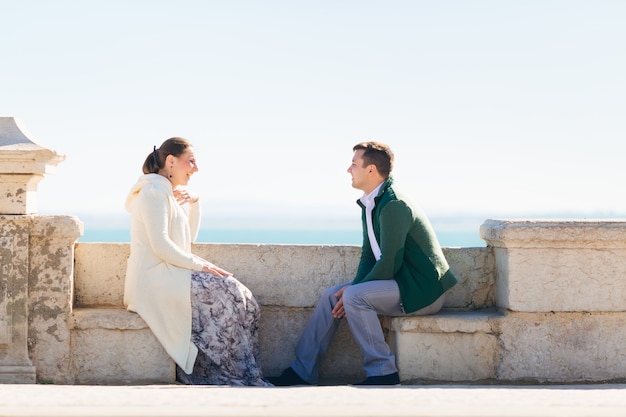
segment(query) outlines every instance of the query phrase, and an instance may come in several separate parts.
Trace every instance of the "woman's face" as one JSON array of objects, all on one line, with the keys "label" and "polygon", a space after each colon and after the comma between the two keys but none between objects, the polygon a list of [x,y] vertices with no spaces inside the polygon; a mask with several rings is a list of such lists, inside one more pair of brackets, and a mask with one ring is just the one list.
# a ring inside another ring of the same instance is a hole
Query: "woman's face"
[{"label": "woman's face", "polygon": [[185,152],[178,157],[172,156],[171,170],[170,174],[171,176],[170,180],[174,189],[178,186],[186,186],[194,173],[198,171],[198,169],[192,148],[188,148]]}]

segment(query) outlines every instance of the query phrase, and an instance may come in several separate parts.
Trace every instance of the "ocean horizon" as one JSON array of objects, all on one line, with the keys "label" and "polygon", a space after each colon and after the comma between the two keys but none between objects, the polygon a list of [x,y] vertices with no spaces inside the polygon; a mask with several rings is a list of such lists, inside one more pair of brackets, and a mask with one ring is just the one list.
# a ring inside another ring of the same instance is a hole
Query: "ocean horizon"
[{"label": "ocean horizon", "polygon": [[[343,230],[339,229],[280,229],[250,228],[248,229],[200,229],[196,243],[260,244],[291,244],[314,245],[361,245],[362,241],[361,231],[356,229]],[[435,231],[442,247],[483,247],[487,244],[479,237],[478,231],[456,230]],[[85,228],[83,236],[79,238],[77,242],[114,242],[125,243],[130,242],[130,232],[128,228]]]},{"label": "ocean horizon", "polygon": [[[210,216],[201,225],[197,243],[259,244],[345,245],[362,245],[362,240],[359,217],[321,216],[314,218],[296,218],[283,213],[255,217],[241,213],[231,213],[230,216]],[[442,247],[486,247],[486,242],[480,238],[479,229],[487,218],[519,218],[521,216],[459,215],[433,216],[430,221]],[[124,214],[104,214],[84,213],[78,216],[84,224],[84,234],[77,240],[81,242],[130,242],[129,218]],[[572,213],[550,213],[546,215],[523,216],[527,219],[564,219],[617,218],[613,213],[595,213],[596,215]]]}]

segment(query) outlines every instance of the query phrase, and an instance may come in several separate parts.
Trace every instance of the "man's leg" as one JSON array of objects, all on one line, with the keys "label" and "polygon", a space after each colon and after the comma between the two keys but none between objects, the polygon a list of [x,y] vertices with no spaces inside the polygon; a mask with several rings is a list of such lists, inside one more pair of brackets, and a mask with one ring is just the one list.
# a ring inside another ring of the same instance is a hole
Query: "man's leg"
[{"label": "man's leg", "polygon": [[400,295],[396,280],[383,280],[371,281],[350,286],[343,294],[343,303],[348,323],[354,338],[364,355],[364,367],[367,377],[382,376],[397,373],[397,369],[394,356],[385,340],[379,319],[378,314],[397,316],[404,315],[401,308]]},{"label": "man's leg", "polygon": [[[300,337],[295,349],[296,359],[291,363],[290,367],[300,378],[310,384],[316,384],[318,380],[318,369],[319,361],[326,352],[339,325],[341,319],[335,319],[332,314],[332,309],[339,300],[333,295],[343,287],[350,284],[347,283],[325,289],[321,296],[315,309]],[[275,378],[269,378],[270,381],[281,382]]]},{"label": "man's leg", "polygon": [[[364,356],[364,366],[367,377],[385,384],[396,379],[397,375],[390,378],[377,378],[397,374],[397,369],[394,356],[385,340],[378,316],[382,315],[391,316],[408,316],[402,309],[399,289],[395,279],[373,281],[352,285],[343,293],[343,302],[346,313],[346,317],[352,333]],[[410,316],[436,314],[441,308],[445,300],[445,293],[429,306],[410,314]]]}]

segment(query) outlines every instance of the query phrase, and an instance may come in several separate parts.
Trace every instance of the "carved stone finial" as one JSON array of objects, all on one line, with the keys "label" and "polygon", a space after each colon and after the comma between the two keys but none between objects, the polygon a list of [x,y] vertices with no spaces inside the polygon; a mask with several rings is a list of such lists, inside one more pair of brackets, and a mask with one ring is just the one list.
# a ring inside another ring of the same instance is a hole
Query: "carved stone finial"
[{"label": "carved stone finial", "polygon": [[55,172],[57,165],[65,159],[65,155],[59,154],[38,144],[26,131],[19,120],[13,117],[0,117],[0,214],[32,214],[36,212],[37,190],[37,185],[45,174]]}]

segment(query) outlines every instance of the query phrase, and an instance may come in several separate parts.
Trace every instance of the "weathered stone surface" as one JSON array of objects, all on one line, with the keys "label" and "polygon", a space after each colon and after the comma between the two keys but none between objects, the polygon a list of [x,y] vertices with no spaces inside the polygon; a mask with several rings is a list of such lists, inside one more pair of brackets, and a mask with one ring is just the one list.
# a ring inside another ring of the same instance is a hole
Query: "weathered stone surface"
[{"label": "weathered stone surface", "polygon": [[72,365],[71,373],[76,384],[116,384],[175,383],[175,365],[145,323],[137,314],[123,310],[101,308],[97,309],[77,309],[72,314],[72,343],[71,347]]},{"label": "weathered stone surface", "polygon": [[520,248],[579,248],[583,247],[608,249],[613,248],[623,248],[626,244],[623,237],[626,233],[626,220],[621,219],[609,220],[605,219],[591,220],[574,219],[570,220],[527,220],[523,219],[513,220],[500,220],[488,219],[480,226],[480,237],[493,247]]},{"label": "weathered stone surface", "polygon": [[[295,346],[312,312],[312,308],[303,308],[264,306],[262,309],[259,335],[261,350],[261,363],[265,375],[279,375],[295,358]],[[361,353],[350,332],[347,323],[344,319],[340,324],[339,328],[328,351],[320,365],[320,383],[354,383],[364,379],[365,375],[362,368],[363,358]]]},{"label": "weathered stone surface", "polygon": [[112,306],[123,307],[123,295],[127,260],[130,253],[130,245],[126,243],[77,243],[75,251],[75,294],[74,303],[78,306]]},{"label": "weathered stone surface", "polygon": [[29,356],[28,345],[29,329],[28,325],[29,291],[28,273],[29,269],[29,238],[32,216],[6,216],[0,215],[0,379],[0,383],[35,383],[36,371]]},{"label": "weathered stone surface", "polygon": [[[72,346],[73,363],[72,372],[75,377],[74,384],[140,384],[163,383],[175,383],[175,365],[158,342],[151,340],[155,338],[149,329],[139,330],[116,331],[97,329],[91,329],[82,331],[75,331],[73,335]],[[103,349],[102,345],[118,347],[113,349]]]},{"label": "weathered stone surface", "polygon": [[354,277],[358,264],[360,248],[352,246],[275,245],[233,244],[195,244],[194,253],[222,267],[230,272],[250,289],[261,304],[296,307],[314,307],[323,289],[338,284],[351,281]]},{"label": "weathered stone surface", "polygon": [[443,251],[452,271],[457,278],[458,282],[446,295],[445,308],[452,308],[481,309],[495,306],[495,277],[496,273],[494,257],[492,248],[444,248]]},{"label": "weathered stone surface", "polygon": [[[79,308],[72,313],[72,378],[78,383],[125,383],[129,381],[168,382],[170,377],[168,372],[170,359],[164,362],[162,347],[154,337],[145,323],[137,314],[120,309],[106,308]],[[274,307],[262,307],[259,337],[261,352],[261,364],[265,375],[277,375],[294,360],[294,350],[300,334],[311,314],[312,308]],[[332,345],[320,366],[321,383],[352,383],[364,378],[362,367],[362,356],[349,331],[347,323],[342,322]],[[141,346],[140,352],[143,356],[134,351],[136,346]],[[128,364],[135,359],[140,364]],[[121,366],[128,368],[122,370]]]},{"label": "weathered stone surface", "polygon": [[[499,232],[488,231],[492,246],[485,248],[449,248],[443,249],[460,283],[449,292],[444,310],[435,316],[383,319],[390,343],[396,353],[402,381],[464,381],[477,380],[561,382],[618,380],[626,378],[626,351],[621,348],[626,326],[623,286],[619,284],[626,242],[620,242],[620,226],[609,222],[607,236],[592,228],[605,227],[597,223],[580,226],[543,224],[518,227],[508,221]],[[124,310],[122,304],[125,268],[129,244],[80,243],[76,245],[75,305],[71,317],[71,374],[76,383],[114,383],[172,381],[174,366],[139,316]],[[229,270],[252,290],[262,306],[260,336],[262,365],[266,375],[279,374],[293,359],[294,347],[322,290],[331,285],[350,280],[355,273],[360,248],[350,246],[262,245],[210,244],[194,244],[194,252]],[[320,367],[321,383],[349,383],[362,379],[362,357],[344,321]],[[58,370],[49,366],[42,339],[65,347],[68,337],[47,322],[41,320],[33,313],[37,347],[29,346],[33,360],[43,364],[36,374],[44,379]],[[58,294],[67,294],[68,285],[53,285],[52,273],[59,273],[62,282],[67,274],[67,265],[60,261],[54,268],[38,268],[28,284],[34,288],[28,302],[34,307],[48,287]],[[50,260],[73,255],[53,244],[45,248],[43,236],[36,252],[31,248],[31,256],[42,256],[46,265],[54,265]],[[512,307],[534,308],[552,308],[556,313],[506,311]],[[42,225],[35,235],[52,237],[58,232]],[[67,366],[67,360],[51,348],[61,366]],[[585,309],[578,312],[559,312],[558,307]],[[81,306],[109,307],[90,310],[75,308]],[[590,309],[591,305],[610,310],[604,312]],[[41,338],[46,330],[50,333],[48,339]],[[6,228],[5,237],[15,232]],[[502,313],[487,309],[494,306]]]},{"label": "weathered stone surface", "polygon": [[72,311],[73,272],[74,244],[82,233],[82,225],[77,218],[70,216],[33,216],[29,249],[30,254],[29,289],[29,334],[28,340],[30,353],[37,370],[38,378],[47,382],[62,383],[72,383],[73,379],[69,371],[72,360],[70,349],[70,332],[68,319]]},{"label": "weathered stone surface", "polygon": [[509,312],[501,322],[501,358],[496,375],[497,379],[507,381],[572,382],[622,380],[626,379],[626,312],[600,313],[575,312],[571,313],[527,313]]},{"label": "weathered stone surface", "polygon": [[0,176],[0,213],[7,214],[23,215],[36,213],[37,209],[37,186],[43,178],[43,175],[31,174],[6,174]]},{"label": "weathered stone surface", "polygon": [[56,166],[66,157],[38,144],[25,129],[21,122],[13,117],[0,117],[0,214],[32,214],[36,212],[37,192],[36,194],[37,185],[45,173],[54,172]]},{"label": "weathered stone surface", "polygon": [[123,309],[115,308],[100,308],[75,308],[72,313],[70,323],[71,330],[109,329],[112,330],[141,330],[150,328],[138,314]]},{"label": "weathered stone surface", "polygon": [[[194,253],[206,258],[230,271],[253,292],[261,304],[301,307],[311,307],[315,305],[322,290],[327,287],[351,280],[356,272],[361,249],[353,246],[270,245],[216,244],[200,243],[193,246]],[[129,243],[77,243],[76,247],[75,274],[75,304],[79,306],[122,306],[126,263],[130,252]],[[447,295],[445,307],[473,309],[491,307],[495,304],[495,267],[491,248],[445,248],[444,252],[459,281]]]},{"label": "weathered stone surface", "polygon": [[[349,246],[203,244],[194,245],[194,252],[229,270],[252,291],[262,307],[260,337],[262,366],[266,375],[278,374],[293,361],[295,344],[322,290],[326,287],[350,280],[356,271],[361,248]],[[123,292],[126,261],[129,254],[129,243],[77,243],[75,253],[75,307],[101,306],[122,308]],[[446,303],[455,307],[470,308],[494,305],[494,269],[491,248],[445,249],[447,256],[460,281],[449,294]],[[361,353],[344,321],[320,366],[321,383],[350,383],[364,379]],[[81,329],[119,330],[146,325],[135,313],[121,315],[106,309],[94,309],[91,314],[81,313]],[[83,334],[83,341],[90,336]]]},{"label": "weathered stone surface", "polygon": [[626,307],[626,281],[620,278],[626,275],[626,221],[504,221],[488,220],[481,227],[481,237],[495,248],[498,281],[496,293],[497,306],[515,311],[536,312],[561,311],[623,311]]},{"label": "weathered stone surface", "polygon": [[401,380],[405,382],[417,380],[428,381],[474,381],[494,378],[498,363],[499,347],[499,325],[502,315],[493,311],[441,311],[438,315],[400,318],[386,318],[385,322],[389,329],[390,346],[395,354]]}]

